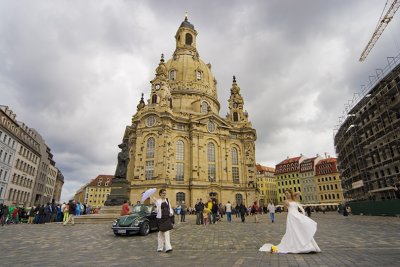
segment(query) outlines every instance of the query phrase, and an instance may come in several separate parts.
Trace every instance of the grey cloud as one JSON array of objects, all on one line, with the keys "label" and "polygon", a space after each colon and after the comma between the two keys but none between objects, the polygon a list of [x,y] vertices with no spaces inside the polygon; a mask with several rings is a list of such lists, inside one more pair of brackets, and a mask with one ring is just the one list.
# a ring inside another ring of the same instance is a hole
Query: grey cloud
[{"label": "grey cloud", "polygon": [[395,33],[399,32],[399,16],[395,17],[364,63],[359,63],[358,58],[372,33],[383,6],[379,1],[334,1],[330,2],[302,1],[253,1],[249,3],[241,1],[172,1],[34,1],[2,1],[0,5],[0,78],[1,104],[7,105],[17,113],[19,119],[40,132],[51,148],[58,166],[63,172],[66,180],[63,199],[70,197],[78,187],[100,174],[114,174],[119,143],[143,92],[147,101],[150,89],[149,82],[153,77],[162,52],[166,58],[171,57],[175,47],[174,36],[187,11],[198,33],[197,44],[201,59],[212,64],[212,70],[218,82],[218,95],[221,106],[220,116],[225,116],[232,82],[232,75],[236,75],[249,117],[257,131],[257,163],[273,166],[288,156],[295,156],[302,153],[308,156],[326,152],[334,156],[332,130],[346,103],[375,70],[386,65],[386,57],[398,54],[400,41]]}]

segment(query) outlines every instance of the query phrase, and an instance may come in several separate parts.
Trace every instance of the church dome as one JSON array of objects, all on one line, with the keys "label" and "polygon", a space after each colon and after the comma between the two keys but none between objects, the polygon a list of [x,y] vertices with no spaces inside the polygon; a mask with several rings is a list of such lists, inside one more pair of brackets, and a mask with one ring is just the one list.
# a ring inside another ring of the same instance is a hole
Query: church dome
[{"label": "church dome", "polygon": [[186,16],[185,20],[181,24],[175,36],[176,42],[176,48],[171,59],[167,60],[165,64],[168,79],[172,94],[190,94],[206,96],[219,107],[216,90],[216,81],[211,71],[211,64],[205,64],[199,57],[196,46],[196,42],[197,32],[192,24],[188,21]]}]

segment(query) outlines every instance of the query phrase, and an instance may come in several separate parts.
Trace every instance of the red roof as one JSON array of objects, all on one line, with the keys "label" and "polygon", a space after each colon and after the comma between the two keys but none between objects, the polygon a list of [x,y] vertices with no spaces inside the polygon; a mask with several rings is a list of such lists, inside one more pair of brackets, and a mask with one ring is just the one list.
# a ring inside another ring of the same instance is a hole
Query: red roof
[{"label": "red roof", "polygon": [[277,164],[278,165],[290,163],[295,162],[299,162],[299,161],[301,157],[300,155],[299,157],[295,157],[287,159],[286,159],[283,161]]},{"label": "red roof", "polygon": [[274,173],[275,171],[275,169],[271,167],[263,166],[259,164],[256,164],[256,170],[259,172],[269,172]]},{"label": "red roof", "polygon": [[319,165],[325,163],[330,163],[328,162],[336,163],[337,161],[337,159],[335,158],[326,158],[321,160],[316,164]]},{"label": "red roof", "polygon": [[88,186],[106,186],[105,183],[108,181],[108,185],[107,186],[109,186],[112,184],[112,180],[114,177],[114,175],[99,175],[91,181]]}]

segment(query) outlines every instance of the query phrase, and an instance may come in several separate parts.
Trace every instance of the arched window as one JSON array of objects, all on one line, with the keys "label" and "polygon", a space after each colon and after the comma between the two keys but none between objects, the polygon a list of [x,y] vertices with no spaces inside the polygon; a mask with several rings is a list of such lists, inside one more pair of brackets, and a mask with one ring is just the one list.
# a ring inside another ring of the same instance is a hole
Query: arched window
[{"label": "arched window", "polygon": [[184,179],[184,143],[182,140],[178,140],[176,143],[176,180],[181,181],[185,180]]},{"label": "arched window", "polygon": [[197,80],[201,80],[202,78],[202,72],[198,70],[196,72],[196,78]]},{"label": "arched window", "polygon": [[238,117],[238,113],[236,112],[234,112],[233,115],[233,121],[237,122],[238,121],[239,121]]},{"label": "arched window", "polygon": [[231,152],[232,160],[232,177],[233,183],[239,184],[239,166],[237,166],[238,164],[238,152],[236,148],[232,148]]},{"label": "arched window", "polygon": [[207,148],[207,158],[209,162],[215,162],[215,146],[212,142],[208,143]]},{"label": "arched window", "polygon": [[181,192],[178,192],[176,195],[176,203],[177,205],[182,203],[182,201],[185,201],[185,193]]},{"label": "arched window", "polygon": [[208,106],[209,106],[207,102],[205,101],[204,100],[201,104],[201,113],[206,114],[208,113]]},{"label": "arched window", "polygon": [[239,204],[243,202],[243,198],[242,194],[239,193],[235,195],[236,204]]},{"label": "arched window", "polygon": [[193,41],[193,38],[191,34],[190,33],[186,33],[185,38],[185,44],[188,45],[192,45]]},{"label": "arched window", "polygon": [[156,104],[157,102],[157,96],[158,95],[154,94],[152,96],[152,101],[151,102],[152,104]]},{"label": "arched window", "polygon": [[215,182],[216,180],[216,174],[215,155],[215,146],[214,144],[210,142],[207,146],[207,150],[208,168],[208,178],[209,182]]},{"label": "arched window", "polygon": [[156,140],[152,137],[150,137],[147,141],[147,145],[146,158],[154,158],[155,141]]},{"label": "arched window", "polygon": [[236,148],[232,148],[231,152],[232,156],[232,165],[238,165],[238,152]]},{"label": "arched window", "polygon": [[[148,180],[149,180],[153,179],[154,175],[154,160],[146,160],[145,173],[145,179]],[[151,137],[147,140],[147,144],[146,157],[147,158],[149,159],[154,158],[155,143],[155,139],[152,137]]]}]

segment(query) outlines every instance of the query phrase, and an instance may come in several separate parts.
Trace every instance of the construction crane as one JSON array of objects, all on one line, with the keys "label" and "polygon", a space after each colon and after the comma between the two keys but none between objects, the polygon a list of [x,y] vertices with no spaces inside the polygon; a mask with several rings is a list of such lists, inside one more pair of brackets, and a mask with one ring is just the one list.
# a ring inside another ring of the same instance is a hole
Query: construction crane
[{"label": "construction crane", "polygon": [[381,17],[375,30],[372,36],[367,45],[362,53],[360,58],[359,60],[360,62],[364,61],[375,44],[389,23],[400,6],[400,1],[398,0],[393,0],[392,4],[391,5],[385,15],[386,16]]}]

